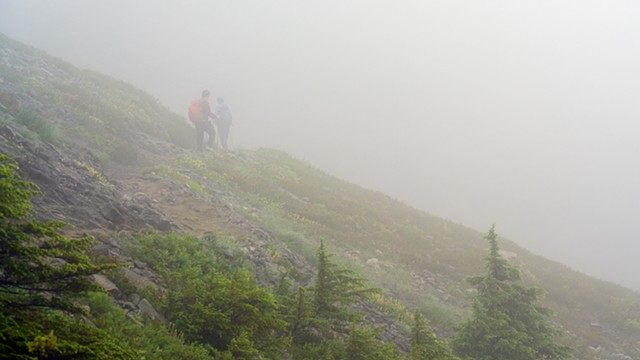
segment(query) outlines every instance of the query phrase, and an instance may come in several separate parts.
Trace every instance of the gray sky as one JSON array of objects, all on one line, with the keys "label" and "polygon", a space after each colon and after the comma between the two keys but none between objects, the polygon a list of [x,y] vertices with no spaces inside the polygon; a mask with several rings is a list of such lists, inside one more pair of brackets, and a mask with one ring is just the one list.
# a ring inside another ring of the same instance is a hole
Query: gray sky
[{"label": "gray sky", "polygon": [[90,0],[0,0],[0,32],[82,67],[93,69],[127,81],[145,90],[179,113],[185,113],[190,100],[206,88],[225,97],[234,112],[233,144],[245,148],[267,146],[282,149],[341,178],[386,193],[416,207],[482,231],[496,223],[499,233],[532,251],[586,273],[640,290],[640,220],[640,143],[637,138],[640,128],[640,2],[611,0],[483,0],[392,1],[372,0],[240,0],[210,1]]}]

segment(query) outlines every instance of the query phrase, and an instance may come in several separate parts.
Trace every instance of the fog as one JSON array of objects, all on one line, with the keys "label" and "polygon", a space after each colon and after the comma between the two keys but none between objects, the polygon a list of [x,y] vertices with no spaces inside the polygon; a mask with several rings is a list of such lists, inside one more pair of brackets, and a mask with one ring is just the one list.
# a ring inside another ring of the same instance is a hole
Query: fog
[{"label": "fog", "polygon": [[380,1],[229,0],[225,1],[0,0],[0,32],[82,67],[97,70],[140,87],[180,114],[186,114],[187,104],[205,88],[225,98],[235,115],[230,142],[237,148],[271,147],[281,149],[343,179],[383,192],[417,208],[485,232],[495,222],[499,233],[533,252],[564,263],[581,272],[640,290],[640,240],[640,173],[638,136],[640,128],[640,3],[636,1],[541,0],[537,1],[492,0]]}]

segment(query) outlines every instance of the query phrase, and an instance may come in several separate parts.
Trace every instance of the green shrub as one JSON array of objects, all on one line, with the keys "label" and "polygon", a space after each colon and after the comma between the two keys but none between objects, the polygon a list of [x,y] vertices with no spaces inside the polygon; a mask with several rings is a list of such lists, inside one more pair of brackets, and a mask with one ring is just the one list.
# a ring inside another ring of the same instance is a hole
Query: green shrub
[{"label": "green shrub", "polygon": [[187,344],[182,335],[172,327],[168,328],[157,322],[147,322],[142,326],[129,320],[123,310],[114,304],[112,299],[104,293],[91,293],[86,300],[90,308],[92,322],[99,328],[114,337],[114,339],[121,347],[130,349],[137,352],[147,360],[158,359],[212,359],[207,349],[199,344]]},{"label": "green shrub", "polygon": [[228,259],[223,248],[219,246],[216,238],[202,239],[192,236],[181,237],[175,234],[149,234],[139,236],[129,246],[132,253],[161,275],[169,291],[153,300],[166,319],[176,326],[177,330],[184,334],[186,340],[207,345],[218,351],[224,352],[232,350],[233,346],[247,345],[247,339],[259,351],[271,358],[283,347],[284,341],[281,335],[286,325],[280,313],[276,297],[258,284],[251,273],[243,268],[238,259]]},{"label": "green shrub", "polygon": [[69,316],[61,311],[48,309],[21,309],[8,314],[0,311],[0,359],[41,359],[45,358],[56,359],[140,359],[140,353],[124,346],[108,332],[87,324],[81,319]]},{"label": "green shrub", "polygon": [[54,125],[42,119],[38,114],[33,111],[23,109],[17,114],[16,118],[18,122],[22,124],[30,130],[37,134],[42,141],[49,142],[57,143],[57,138],[56,129]]},{"label": "green shrub", "polygon": [[11,118],[9,114],[4,113],[0,113],[0,127],[1,127],[8,123]]}]

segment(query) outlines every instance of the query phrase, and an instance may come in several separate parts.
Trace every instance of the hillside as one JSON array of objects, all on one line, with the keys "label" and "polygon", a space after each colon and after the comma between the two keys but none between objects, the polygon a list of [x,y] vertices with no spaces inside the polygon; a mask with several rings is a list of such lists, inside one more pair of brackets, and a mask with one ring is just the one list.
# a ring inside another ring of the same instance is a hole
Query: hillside
[{"label": "hillside", "polygon": [[[368,321],[383,328],[381,339],[395,343],[403,351],[409,350],[409,313],[417,308],[424,312],[438,335],[446,339],[468,315],[473,292],[464,279],[483,272],[487,246],[482,233],[412,208],[385,195],[343,181],[277,150],[195,153],[190,150],[193,134],[184,118],[163,107],[155,99],[132,86],[90,71],[80,70],[60,60],[0,36],[0,152],[17,160],[24,178],[38,184],[43,194],[34,199],[38,219],[63,221],[73,226],[65,229],[68,235],[91,235],[97,239],[95,252],[132,266],[123,272],[126,282],[114,275],[97,278],[121,306],[139,315],[159,317],[155,309],[140,300],[148,287],[162,288],[158,272],[140,253],[134,237],[151,231],[217,239],[226,258],[246,264],[262,287],[276,287],[283,272],[300,288],[311,284],[316,273],[316,252],[322,239],[336,261],[383,291],[362,306]],[[600,281],[528,252],[509,240],[500,238],[504,256],[520,266],[526,283],[546,290],[544,304],[556,312],[554,319],[566,331],[566,342],[576,349],[577,359],[640,359],[640,294],[610,283]]]}]

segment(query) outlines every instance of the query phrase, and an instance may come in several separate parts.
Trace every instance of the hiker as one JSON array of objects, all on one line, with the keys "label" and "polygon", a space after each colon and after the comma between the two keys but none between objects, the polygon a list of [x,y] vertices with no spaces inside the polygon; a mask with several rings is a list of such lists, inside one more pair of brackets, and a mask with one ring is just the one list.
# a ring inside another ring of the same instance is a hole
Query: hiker
[{"label": "hiker", "polygon": [[210,93],[208,90],[204,90],[201,95],[200,99],[193,100],[189,110],[189,117],[196,129],[197,151],[203,151],[204,132],[208,133],[208,137],[207,147],[212,149],[215,145],[215,137],[216,133],[212,123],[209,120],[209,118],[216,120],[217,116],[211,112],[209,101]]},{"label": "hiker", "polygon": [[222,97],[217,97],[217,104],[215,107],[213,112],[217,117],[216,125],[218,130],[218,134],[221,146],[224,150],[228,150],[227,142],[232,121],[232,115],[230,109]]}]

